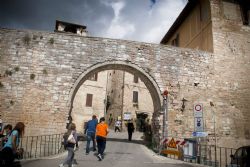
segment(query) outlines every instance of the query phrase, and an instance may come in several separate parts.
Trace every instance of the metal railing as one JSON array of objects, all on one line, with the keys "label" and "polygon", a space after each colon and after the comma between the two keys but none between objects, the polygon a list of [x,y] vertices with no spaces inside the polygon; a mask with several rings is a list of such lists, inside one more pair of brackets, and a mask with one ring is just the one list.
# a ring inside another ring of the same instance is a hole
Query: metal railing
[{"label": "metal railing", "polygon": [[196,156],[198,157],[197,158],[196,162],[202,164],[209,166],[220,167],[224,167],[228,165],[230,165],[231,161],[231,157],[230,156],[234,154],[236,150],[237,149],[232,148],[220,147],[217,146],[216,148],[214,145],[200,145],[202,144],[198,145],[198,149],[200,150],[200,154]]},{"label": "metal railing", "polygon": [[[202,164],[207,166],[220,167],[233,166],[231,163],[231,155],[235,154],[236,149],[232,148],[221,147],[213,145],[207,145],[199,143],[194,139],[193,139],[191,143],[186,138],[176,137],[168,137],[166,143],[161,143],[160,150],[159,152],[163,155],[169,158],[176,159],[192,163]],[[172,146],[168,144],[172,138],[175,142],[174,144],[175,148],[171,147]],[[186,141],[186,144],[182,145],[179,145],[177,141],[180,143],[183,141]],[[190,149],[190,145],[192,152],[188,151],[188,146]],[[164,142],[164,140],[161,141]]]},{"label": "metal railing", "polygon": [[24,159],[29,159],[43,157],[54,155],[58,154],[64,151],[64,147],[62,144],[63,134],[55,134],[51,135],[33,136],[26,136],[22,138],[21,139],[19,146],[19,148],[22,148],[23,150],[23,154],[21,158]]}]

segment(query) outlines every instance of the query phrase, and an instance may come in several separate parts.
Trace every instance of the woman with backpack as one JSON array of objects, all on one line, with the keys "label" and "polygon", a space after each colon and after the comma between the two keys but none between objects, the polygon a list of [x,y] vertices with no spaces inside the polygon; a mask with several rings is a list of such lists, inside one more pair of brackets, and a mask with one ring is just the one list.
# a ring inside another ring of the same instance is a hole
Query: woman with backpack
[{"label": "woman with backpack", "polygon": [[73,162],[74,160],[74,149],[78,142],[77,139],[76,129],[76,125],[74,123],[70,123],[67,132],[65,133],[63,139],[64,137],[64,144],[68,152],[68,154],[66,158],[63,163],[58,166],[60,167],[64,167],[65,164],[68,164],[69,167],[73,167],[74,166]]},{"label": "woman with backpack", "polygon": [[0,154],[1,160],[3,164],[1,165],[11,166],[15,158],[19,154],[18,150],[19,142],[20,144],[20,139],[24,134],[24,132],[25,126],[23,122],[18,122],[14,128],[11,132],[6,143],[5,144]]}]

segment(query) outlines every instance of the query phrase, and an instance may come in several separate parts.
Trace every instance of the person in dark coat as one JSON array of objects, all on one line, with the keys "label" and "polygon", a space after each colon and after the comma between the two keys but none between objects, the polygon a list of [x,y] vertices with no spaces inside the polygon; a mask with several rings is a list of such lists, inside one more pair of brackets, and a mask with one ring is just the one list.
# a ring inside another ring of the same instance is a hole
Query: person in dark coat
[{"label": "person in dark coat", "polygon": [[132,121],[129,121],[127,125],[128,136],[128,140],[131,141],[132,139],[132,135],[134,131],[134,125]]}]

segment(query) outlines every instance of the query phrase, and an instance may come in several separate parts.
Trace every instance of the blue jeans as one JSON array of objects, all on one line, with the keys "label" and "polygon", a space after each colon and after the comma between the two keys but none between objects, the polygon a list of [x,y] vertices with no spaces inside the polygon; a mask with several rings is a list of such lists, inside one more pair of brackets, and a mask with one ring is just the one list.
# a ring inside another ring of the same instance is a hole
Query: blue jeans
[{"label": "blue jeans", "polygon": [[87,132],[87,142],[86,149],[86,153],[89,153],[90,149],[89,150],[91,139],[93,142],[93,150],[96,150],[95,133],[93,132]]},{"label": "blue jeans", "polygon": [[67,147],[68,153],[68,154],[66,158],[63,163],[63,165],[67,164],[71,167],[73,162],[74,156],[74,148],[72,147]]},{"label": "blue jeans", "polygon": [[97,136],[96,139],[97,140],[98,154],[99,154],[103,155],[106,145],[106,138],[99,136]]}]

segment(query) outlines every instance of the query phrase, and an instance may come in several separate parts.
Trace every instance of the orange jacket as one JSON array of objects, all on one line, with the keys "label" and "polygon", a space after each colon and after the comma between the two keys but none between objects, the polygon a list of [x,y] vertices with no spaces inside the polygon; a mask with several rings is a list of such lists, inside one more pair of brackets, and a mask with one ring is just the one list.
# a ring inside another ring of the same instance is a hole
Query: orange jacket
[{"label": "orange jacket", "polygon": [[96,132],[96,136],[100,136],[106,138],[108,133],[108,125],[105,123],[99,123],[98,125],[97,123]]}]

